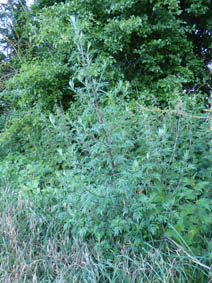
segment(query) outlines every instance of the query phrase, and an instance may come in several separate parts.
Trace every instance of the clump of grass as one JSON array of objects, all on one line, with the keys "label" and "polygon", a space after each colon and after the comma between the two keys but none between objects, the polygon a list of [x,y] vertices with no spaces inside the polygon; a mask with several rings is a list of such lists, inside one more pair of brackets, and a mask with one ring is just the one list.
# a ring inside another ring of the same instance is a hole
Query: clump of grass
[{"label": "clump of grass", "polygon": [[133,246],[117,243],[116,250],[119,252],[114,252],[113,247],[109,254],[106,255],[95,249],[91,242],[87,243],[74,240],[71,236],[66,233],[61,233],[62,229],[55,224],[45,222],[45,218],[40,211],[36,208],[35,204],[25,199],[19,194],[14,191],[12,187],[8,186],[6,188],[1,186],[0,209],[0,282],[63,282],[175,282],[211,282],[208,273],[209,267],[203,265],[200,260],[191,255],[183,248],[182,249],[172,241],[164,240],[159,243],[148,244],[146,242],[139,251],[135,251]]}]

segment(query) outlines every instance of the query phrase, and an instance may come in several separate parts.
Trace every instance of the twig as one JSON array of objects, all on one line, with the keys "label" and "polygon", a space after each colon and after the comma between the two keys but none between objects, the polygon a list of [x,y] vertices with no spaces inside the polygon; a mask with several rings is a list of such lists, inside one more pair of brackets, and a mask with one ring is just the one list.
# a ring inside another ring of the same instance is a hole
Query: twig
[{"label": "twig", "polygon": [[[138,103],[136,104],[141,108],[139,109],[144,110],[150,112],[158,112],[163,114],[164,113],[169,113],[171,114],[184,116],[189,118],[204,119],[208,119],[208,116],[191,115],[188,114],[184,112],[179,110],[180,111],[174,110],[167,110],[156,108],[152,108],[152,109],[145,107],[142,105]],[[212,112],[212,109],[206,109],[203,111],[208,112]]]},{"label": "twig", "polygon": [[180,119],[178,119],[177,122],[177,126],[175,140],[173,150],[169,163],[169,166],[171,164],[174,158],[174,157],[176,150],[177,143],[179,135],[180,125]]}]

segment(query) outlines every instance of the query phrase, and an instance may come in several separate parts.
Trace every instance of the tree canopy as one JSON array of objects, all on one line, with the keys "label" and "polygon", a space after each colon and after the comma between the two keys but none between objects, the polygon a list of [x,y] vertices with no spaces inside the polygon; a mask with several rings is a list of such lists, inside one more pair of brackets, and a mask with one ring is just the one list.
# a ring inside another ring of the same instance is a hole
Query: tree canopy
[{"label": "tree canopy", "polygon": [[[94,56],[96,61],[103,61],[107,59],[107,67],[105,71],[105,75],[112,86],[118,79],[131,84],[131,97],[141,97],[148,103],[165,107],[172,101],[176,99],[177,91],[186,90],[185,99],[195,95],[199,101],[206,104],[209,93],[210,74],[206,66],[211,60],[211,34],[212,26],[210,14],[212,7],[210,1],[159,1],[91,1],[36,1],[29,14],[23,1],[7,5],[3,8],[12,12],[6,16],[13,19],[12,26],[4,26],[5,39],[8,43],[5,47],[14,58],[20,57],[23,62],[18,73],[9,84],[9,88],[16,90],[26,84],[29,102],[36,102],[41,97],[40,103],[50,106],[59,101],[66,103],[72,100],[68,84],[70,76],[74,75],[75,62],[71,62],[71,57],[73,46],[72,34],[70,22],[70,15],[75,15],[80,21],[82,29],[95,52]],[[33,72],[33,76],[30,75],[30,69],[37,70]],[[36,98],[33,92],[37,92]],[[20,94],[23,100],[24,94]],[[23,24],[27,19],[27,24]]]}]

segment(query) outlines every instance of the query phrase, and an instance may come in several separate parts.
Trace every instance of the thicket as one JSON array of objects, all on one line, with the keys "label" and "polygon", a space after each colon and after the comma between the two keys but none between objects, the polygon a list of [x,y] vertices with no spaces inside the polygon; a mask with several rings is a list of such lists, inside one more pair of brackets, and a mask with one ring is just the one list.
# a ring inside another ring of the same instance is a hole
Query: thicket
[{"label": "thicket", "polygon": [[[11,36],[16,34],[16,26],[3,36],[6,40],[9,33],[13,43],[5,46],[10,51],[8,57],[2,56],[1,83],[0,149],[1,199],[0,203],[1,223],[0,245],[3,252],[0,274],[3,282],[95,282],[211,282],[212,241],[212,201],[211,197],[212,161],[211,147],[212,125],[210,102],[211,77],[206,67],[210,60],[211,42],[210,1],[188,1],[183,4],[178,1],[69,1],[51,6],[51,2],[38,0],[29,10],[25,5],[25,1],[17,1],[17,5],[6,7],[16,24],[21,20],[16,12],[22,7],[23,15],[28,22],[19,32],[18,38]],[[13,48],[17,43],[20,49],[19,54]],[[192,23],[200,17],[198,24]],[[202,38],[201,42],[196,42],[198,37]]]}]

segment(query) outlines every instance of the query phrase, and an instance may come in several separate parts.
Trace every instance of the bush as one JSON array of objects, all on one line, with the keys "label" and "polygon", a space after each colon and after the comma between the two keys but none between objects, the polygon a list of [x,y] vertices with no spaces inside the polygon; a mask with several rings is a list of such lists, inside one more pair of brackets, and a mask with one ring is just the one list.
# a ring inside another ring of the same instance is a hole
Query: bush
[{"label": "bush", "polygon": [[[21,192],[21,196],[35,202],[46,223],[56,223],[54,228],[71,237],[92,244],[94,248],[110,258],[119,253],[118,245],[131,249],[138,255],[145,242],[157,241],[163,239],[174,243],[193,258],[193,254],[202,256],[205,266],[210,263],[212,252],[210,245],[212,220],[210,216],[212,207],[211,194],[211,169],[212,165],[211,146],[211,116],[204,114],[192,114],[187,106],[179,99],[175,107],[166,110],[145,108],[141,100],[128,102],[129,83],[120,81],[112,87],[104,81],[104,69],[108,67],[104,57],[91,59],[93,54],[77,22],[72,18],[73,31],[76,48],[72,55],[78,65],[69,86],[75,94],[75,102],[65,114],[61,109],[57,108],[52,112],[42,114],[38,106],[10,119],[1,137],[1,154],[3,158],[0,164],[2,175],[6,181],[14,182],[14,191]],[[6,147],[10,150],[7,157],[3,154]],[[119,93],[125,93],[125,97],[120,97]]]}]

